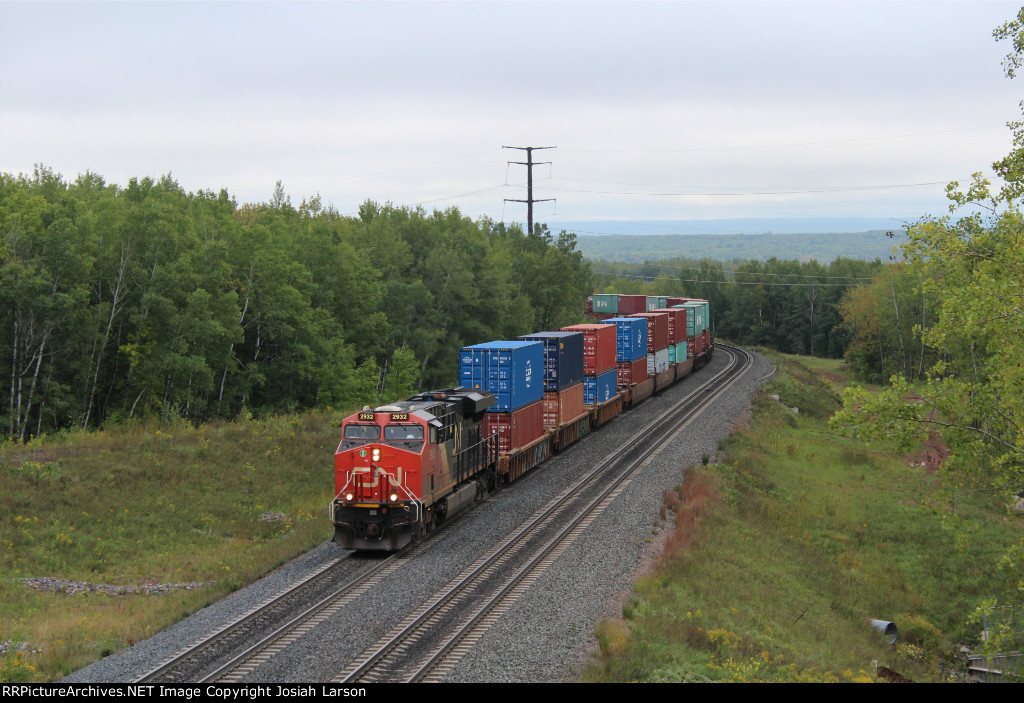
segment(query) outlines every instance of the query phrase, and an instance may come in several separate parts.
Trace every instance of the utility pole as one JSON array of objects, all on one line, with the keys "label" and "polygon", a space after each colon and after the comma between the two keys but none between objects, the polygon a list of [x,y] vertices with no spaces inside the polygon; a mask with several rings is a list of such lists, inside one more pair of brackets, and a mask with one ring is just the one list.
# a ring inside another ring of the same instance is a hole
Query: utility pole
[{"label": "utility pole", "polygon": [[[528,188],[527,199],[510,199],[506,198],[504,202],[525,202],[528,206],[528,223],[527,236],[533,235],[533,202],[539,202],[550,201],[555,199],[547,199],[533,200],[533,185],[532,168],[535,164],[532,159],[532,151],[536,149],[549,149],[558,148],[553,146],[541,147],[527,147],[503,146],[503,148],[525,150],[527,155],[527,162],[507,162],[510,164],[527,165],[528,173]],[[552,162],[536,162],[539,164],[549,164]]]}]

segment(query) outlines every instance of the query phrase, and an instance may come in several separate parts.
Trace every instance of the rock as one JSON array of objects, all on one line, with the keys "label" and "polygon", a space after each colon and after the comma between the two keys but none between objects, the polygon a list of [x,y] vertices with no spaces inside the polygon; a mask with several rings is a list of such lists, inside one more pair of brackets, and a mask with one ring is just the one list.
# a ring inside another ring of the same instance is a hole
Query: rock
[{"label": "rock", "polygon": [[121,585],[99,584],[69,580],[53,577],[21,578],[20,580],[25,586],[37,591],[64,593],[70,595],[98,593],[114,596],[133,595],[161,595],[178,589],[193,590],[210,585],[216,582],[197,582],[177,584],[164,583],[135,585]]}]

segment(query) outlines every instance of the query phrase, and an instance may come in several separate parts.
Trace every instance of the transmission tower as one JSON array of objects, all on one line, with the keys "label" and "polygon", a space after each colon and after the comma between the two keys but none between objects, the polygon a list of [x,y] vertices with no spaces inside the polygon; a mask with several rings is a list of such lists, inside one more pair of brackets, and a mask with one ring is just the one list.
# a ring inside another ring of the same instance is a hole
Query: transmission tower
[{"label": "transmission tower", "polygon": [[534,162],[532,159],[532,151],[534,150],[558,148],[553,146],[537,147],[528,147],[504,146],[502,148],[523,150],[527,153],[527,161],[523,162],[518,162],[510,161],[509,164],[526,165],[528,170],[527,199],[510,199],[506,198],[504,202],[525,202],[528,206],[528,224],[527,235],[533,235],[533,203],[538,202],[551,201],[555,199],[541,199],[535,200],[533,197],[533,182],[532,169],[534,165],[545,164],[549,164],[552,162]]}]

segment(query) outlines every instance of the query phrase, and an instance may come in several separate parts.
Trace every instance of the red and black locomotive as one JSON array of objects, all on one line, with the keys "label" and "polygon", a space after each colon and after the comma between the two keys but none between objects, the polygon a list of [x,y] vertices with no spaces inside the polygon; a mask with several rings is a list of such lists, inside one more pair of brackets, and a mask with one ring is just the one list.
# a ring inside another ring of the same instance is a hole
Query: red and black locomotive
[{"label": "red and black locomotive", "polygon": [[461,387],[427,392],[397,403],[359,412],[343,420],[341,440],[335,455],[335,497],[333,501],[334,541],[346,549],[395,551],[402,548],[473,502],[493,486],[497,449],[495,436],[482,437],[483,415],[496,401],[490,392]]}]

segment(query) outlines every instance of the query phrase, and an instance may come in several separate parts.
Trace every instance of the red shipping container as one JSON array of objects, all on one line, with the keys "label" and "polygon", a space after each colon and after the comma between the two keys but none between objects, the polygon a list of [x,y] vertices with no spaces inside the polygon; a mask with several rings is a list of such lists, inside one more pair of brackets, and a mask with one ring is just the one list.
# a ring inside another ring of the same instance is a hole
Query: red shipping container
[{"label": "red shipping container", "polygon": [[641,317],[646,318],[648,323],[647,350],[649,354],[666,349],[669,345],[668,322],[668,317],[667,313],[645,312],[643,313],[629,315],[629,317]]},{"label": "red shipping container", "polygon": [[666,305],[670,307],[675,305],[679,305],[684,303],[687,299],[680,297],[666,297]]},{"label": "red shipping container", "polygon": [[703,334],[695,336],[695,344],[696,354],[699,355],[703,354],[705,350],[705,340]]},{"label": "red shipping container", "polygon": [[687,347],[687,358],[692,359],[697,356],[696,337],[689,337],[686,339]]},{"label": "red shipping container", "polygon": [[625,388],[633,384],[641,383],[649,377],[647,365],[647,356],[632,362],[621,362],[617,363],[617,384],[619,388]]},{"label": "red shipping container", "polygon": [[650,311],[656,313],[664,313],[668,315],[668,342],[669,346],[675,345],[685,340],[686,331],[686,309],[680,308],[665,308]]},{"label": "red shipping container", "polygon": [[585,412],[584,401],[584,387],[583,382],[557,392],[545,392],[543,397],[544,413],[544,429],[555,429],[578,418]]},{"label": "red shipping container", "polygon": [[628,316],[633,314],[646,312],[646,295],[618,295],[618,316]]},{"label": "red shipping container", "polygon": [[540,400],[510,412],[487,412],[484,417],[483,432],[485,437],[496,433],[498,437],[498,453],[508,453],[525,446],[544,435],[544,401]]},{"label": "red shipping container", "polygon": [[583,332],[584,336],[583,348],[584,362],[584,375],[589,376],[598,376],[615,368],[616,360],[616,326],[607,324],[581,324],[561,328],[561,331],[574,331]]}]

